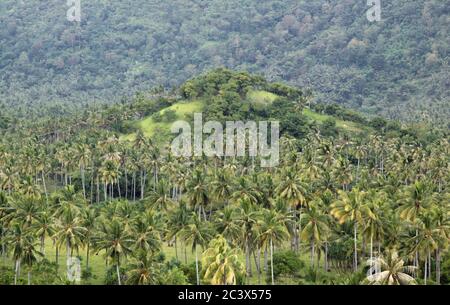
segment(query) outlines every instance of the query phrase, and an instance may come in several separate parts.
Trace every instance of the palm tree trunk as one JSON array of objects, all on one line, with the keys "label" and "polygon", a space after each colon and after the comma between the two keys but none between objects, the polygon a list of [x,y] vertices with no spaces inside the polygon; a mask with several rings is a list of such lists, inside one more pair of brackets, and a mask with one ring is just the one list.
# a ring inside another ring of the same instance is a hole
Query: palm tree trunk
[{"label": "palm tree trunk", "polygon": [[200,285],[199,270],[198,258],[198,254],[197,245],[195,248],[195,255],[196,269],[196,273],[197,285]]},{"label": "palm tree trunk", "polygon": [[119,259],[116,265],[116,269],[118,282],[118,285],[121,285],[121,281],[120,270],[120,262]]},{"label": "palm tree trunk", "polygon": [[127,200],[128,196],[128,178],[127,169],[125,166],[125,197]]},{"label": "palm tree trunk", "polygon": [[59,248],[60,247],[56,246],[55,255],[55,259],[56,267],[58,270],[59,266]]},{"label": "palm tree trunk", "polygon": [[358,263],[357,248],[357,224],[355,221],[354,228],[354,271],[356,272],[358,267]]},{"label": "palm tree trunk", "polygon": [[370,267],[372,267],[373,257],[373,234],[371,231],[370,246]]},{"label": "palm tree trunk", "polygon": [[29,269],[28,274],[28,285],[31,285],[31,272]]},{"label": "palm tree trunk", "polygon": [[175,252],[176,256],[176,260],[179,261],[178,254],[177,241],[177,237],[175,236],[174,240]]},{"label": "palm tree trunk", "polygon": [[439,286],[440,285],[441,269],[440,265],[441,263],[440,253],[440,249],[437,249],[436,252],[436,282]]},{"label": "palm tree trunk", "polygon": [[311,246],[310,261],[311,268],[314,268],[314,240],[311,241]]},{"label": "palm tree trunk", "polygon": [[17,280],[19,275],[20,261],[17,259],[16,258],[15,265],[15,272],[14,281],[14,285],[17,285]]},{"label": "palm tree trunk", "polygon": [[324,256],[325,261],[324,266],[325,272],[328,272],[328,243],[329,242],[325,241],[325,258]]},{"label": "palm tree trunk", "polygon": [[133,186],[133,202],[137,201],[136,200],[136,174],[137,173],[133,172],[132,182]]},{"label": "palm tree trunk", "polygon": [[429,258],[425,257],[425,261],[424,272],[424,284],[427,285],[427,269],[428,271],[427,260]]},{"label": "palm tree trunk", "polygon": [[89,263],[90,247],[90,240],[87,241],[86,257],[86,270],[90,269],[89,268]]},{"label": "palm tree trunk", "polygon": [[250,261],[249,246],[248,237],[247,235],[245,242],[245,249],[246,269],[246,273],[247,277],[250,277]]},{"label": "palm tree trunk", "polygon": [[264,270],[265,272],[268,271],[268,254],[267,245],[264,250]]},{"label": "palm tree trunk", "polygon": [[274,285],[274,276],[273,259],[273,241],[271,237],[270,242],[270,251],[271,267],[271,277],[272,285]]},{"label": "palm tree trunk", "polygon": [[43,171],[41,173],[42,176],[43,186],[46,198],[46,204],[48,204],[48,193],[45,180],[45,175]]},{"label": "palm tree trunk", "polygon": [[257,256],[257,261],[258,277],[258,284],[261,284],[261,272],[262,274],[261,265],[261,249],[262,248],[258,247]]},{"label": "palm tree trunk", "polygon": [[45,237],[43,234],[41,237],[41,246],[40,244],[41,248],[41,253],[42,253],[45,259]]},{"label": "palm tree trunk", "polygon": [[428,265],[429,269],[428,270],[428,275],[430,279],[432,275],[432,270],[431,266],[432,268],[431,252],[432,251],[428,251]]},{"label": "palm tree trunk", "polygon": [[86,199],[86,195],[85,178],[85,174],[84,167],[82,164],[80,167],[80,174],[82,182],[83,194],[85,201]]}]

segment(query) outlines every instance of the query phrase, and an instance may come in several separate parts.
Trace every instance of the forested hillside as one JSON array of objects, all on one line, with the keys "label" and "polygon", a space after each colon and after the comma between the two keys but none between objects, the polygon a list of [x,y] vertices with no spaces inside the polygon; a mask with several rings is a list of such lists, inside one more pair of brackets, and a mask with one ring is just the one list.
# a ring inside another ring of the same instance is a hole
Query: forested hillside
[{"label": "forested hillside", "polygon": [[[65,274],[74,255],[80,263],[81,284],[125,284],[134,285],[171,284],[450,284],[449,221],[449,136],[441,131],[401,126],[396,122],[378,118],[368,119],[353,111],[334,105],[315,104],[310,106],[302,90],[246,73],[220,69],[190,79],[172,93],[154,91],[152,98],[139,94],[129,102],[96,108],[91,107],[58,121],[51,116],[37,120],[11,120],[0,132],[0,284],[77,284]],[[168,147],[174,135],[164,134],[173,121],[183,118],[191,122],[193,111],[200,111],[209,119],[223,122],[233,120],[280,120],[280,163],[275,168],[260,167],[261,156],[176,157]]]},{"label": "forested hillside", "polygon": [[366,19],[366,0],[317,0],[313,1],[283,0],[258,1],[254,0],[188,0],[82,1],[81,25],[66,21],[67,6],[60,0],[38,1],[1,0],[0,7],[0,107],[14,106],[28,112],[31,105],[51,105],[54,113],[62,111],[56,104],[81,105],[103,102],[120,101],[123,97],[161,85],[170,88],[203,71],[220,66],[258,73],[270,80],[283,80],[312,90],[317,101],[324,103],[337,103],[373,114],[410,121],[430,121],[449,124],[449,19],[450,5],[449,1],[429,0],[410,1],[406,0],[382,1],[382,21],[371,23]]}]

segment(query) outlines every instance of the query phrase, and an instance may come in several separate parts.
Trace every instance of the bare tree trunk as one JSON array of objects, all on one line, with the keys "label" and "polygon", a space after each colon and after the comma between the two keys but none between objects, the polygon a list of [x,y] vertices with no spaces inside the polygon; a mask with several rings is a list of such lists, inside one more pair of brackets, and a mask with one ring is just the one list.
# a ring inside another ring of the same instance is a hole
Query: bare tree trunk
[{"label": "bare tree trunk", "polygon": [[83,194],[85,201],[86,199],[86,195],[85,178],[85,174],[84,167],[82,164],[80,167],[80,173],[82,182]]},{"label": "bare tree trunk", "polygon": [[200,285],[199,271],[198,256],[197,246],[196,245],[195,254],[196,269],[196,273],[197,285]]},{"label": "bare tree trunk", "polygon": [[119,260],[117,264],[116,263],[116,268],[118,283],[118,285],[121,285],[121,281],[120,270],[120,265]]},{"label": "bare tree trunk", "polygon": [[428,258],[426,257],[425,256],[425,261],[424,265],[425,263],[424,270],[424,284],[427,285],[427,273],[428,269],[427,262]]},{"label": "bare tree trunk", "polygon": [[441,269],[440,263],[441,265],[440,249],[437,249],[436,252],[436,282],[439,286],[440,285]]},{"label": "bare tree trunk", "polygon": [[357,248],[357,224],[355,221],[354,228],[354,272],[356,272],[358,267],[358,263]]},{"label": "bare tree trunk", "polygon": [[274,285],[274,276],[273,259],[273,241],[271,237],[270,242],[270,249],[271,265],[271,275],[272,285]]},{"label": "bare tree trunk", "polygon": [[46,203],[48,206],[48,193],[45,180],[45,175],[43,171],[41,173],[42,176],[43,186],[46,198]]},{"label": "bare tree trunk", "polygon": [[14,285],[17,285],[18,276],[19,276],[20,261],[18,260],[16,260],[15,263],[15,272],[14,281]]}]

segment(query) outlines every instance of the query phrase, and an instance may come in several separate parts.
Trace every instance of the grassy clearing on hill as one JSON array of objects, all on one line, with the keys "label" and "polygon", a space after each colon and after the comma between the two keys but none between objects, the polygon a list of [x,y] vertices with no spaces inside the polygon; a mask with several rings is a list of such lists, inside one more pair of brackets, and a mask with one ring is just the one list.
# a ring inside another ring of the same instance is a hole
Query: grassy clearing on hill
[{"label": "grassy clearing on hill", "polygon": [[302,113],[309,118],[321,124],[322,123],[326,121],[328,119],[335,119],[336,121],[336,127],[339,129],[346,131],[358,133],[362,132],[362,131],[368,127],[366,127],[354,122],[341,120],[329,115],[320,114],[309,109],[305,108]]},{"label": "grassy clearing on hill", "polygon": [[[158,112],[158,116],[159,115],[163,116],[165,112],[170,111],[174,111],[176,115],[176,120],[168,122],[163,121],[159,122],[155,122],[154,115],[151,115],[141,120],[135,122],[134,126],[142,131],[146,137],[152,137],[158,134],[164,134],[170,132],[170,127],[173,122],[177,120],[181,120],[186,119],[188,115],[202,110],[203,104],[201,101],[193,101],[185,103],[178,103],[164,109]],[[136,133],[121,136],[121,140],[125,140],[132,141],[135,139]]]},{"label": "grassy clearing on hill", "polygon": [[270,92],[264,91],[258,91],[254,90],[256,91],[251,91],[246,95],[250,102],[251,102],[255,105],[262,105],[264,106],[273,103],[273,101],[279,96],[275,94]]}]

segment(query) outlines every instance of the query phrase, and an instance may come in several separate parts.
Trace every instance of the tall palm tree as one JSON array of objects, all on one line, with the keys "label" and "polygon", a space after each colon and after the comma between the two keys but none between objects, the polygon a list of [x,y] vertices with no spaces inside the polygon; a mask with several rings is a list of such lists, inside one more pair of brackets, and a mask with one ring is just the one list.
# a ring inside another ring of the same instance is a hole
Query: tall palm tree
[{"label": "tall palm tree", "polygon": [[158,266],[158,263],[155,258],[154,254],[148,254],[144,252],[138,251],[138,252],[132,263],[129,266],[128,276],[126,284],[131,285],[154,285],[159,284],[160,270],[161,266]]},{"label": "tall palm tree", "polygon": [[190,218],[190,223],[180,234],[181,238],[187,243],[192,245],[192,252],[195,252],[196,273],[197,285],[200,285],[199,261],[198,252],[198,247],[205,247],[207,244],[211,236],[211,229],[207,223],[202,222],[198,217],[194,211]]},{"label": "tall palm tree", "polygon": [[38,258],[38,256],[42,256],[42,253],[38,252],[35,247],[35,245],[34,238],[30,235],[26,235],[24,239],[24,243],[22,251],[22,261],[28,268],[28,285],[31,285],[31,277],[32,269],[33,265],[37,262]]},{"label": "tall palm tree", "polygon": [[242,236],[241,243],[243,246],[246,258],[246,272],[248,277],[252,276],[251,275],[251,252],[252,239],[254,236],[254,228],[258,221],[259,217],[259,213],[255,206],[247,199],[242,199],[236,213],[236,222],[240,228]]},{"label": "tall palm tree", "polygon": [[130,233],[125,229],[125,225],[117,219],[113,219],[113,220],[102,225],[97,233],[93,239],[93,243],[97,253],[103,250],[105,251],[105,257],[112,260],[116,267],[116,271],[117,275],[118,285],[121,285],[120,263],[122,259],[129,255],[132,251],[131,247],[133,243],[133,239]]},{"label": "tall palm tree", "polygon": [[315,253],[316,247],[320,247],[322,243],[327,241],[330,229],[328,223],[329,219],[328,215],[324,214],[316,204],[310,206],[310,208],[305,211],[304,216],[302,220],[303,222],[301,236],[302,239],[310,243],[311,247],[311,267],[314,268],[314,263]]},{"label": "tall palm tree", "polygon": [[[294,221],[294,225],[292,229],[294,242],[293,243],[297,252],[299,249],[299,244],[298,231],[301,231],[301,220],[302,216],[301,211],[306,204],[308,193],[308,186],[301,177],[297,174],[291,169],[287,169],[282,175],[282,179],[279,184],[275,191],[281,199],[286,200],[293,214]],[[298,229],[296,224],[297,220],[297,209],[299,212],[299,222],[300,226]]]},{"label": "tall palm tree", "polygon": [[358,266],[357,242],[358,234],[358,224],[363,224],[363,216],[367,211],[367,206],[365,203],[365,193],[355,188],[349,193],[343,191],[339,191],[339,200],[332,204],[331,207],[330,214],[336,218],[341,225],[349,221],[353,224],[354,232],[354,253],[353,262],[354,270],[356,273]]},{"label": "tall palm tree", "polygon": [[271,272],[271,282],[273,286],[275,284],[274,279],[273,252],[275,244],[278,244],[285,240],[288,235],[286,228],[279,220],[279,216],[276,211],[270,210],[264,210],[262,216],[260,223],[260,235],[263,245],[268,245],[270,250]]}]

